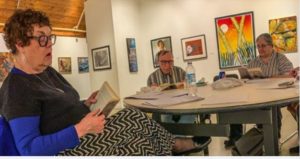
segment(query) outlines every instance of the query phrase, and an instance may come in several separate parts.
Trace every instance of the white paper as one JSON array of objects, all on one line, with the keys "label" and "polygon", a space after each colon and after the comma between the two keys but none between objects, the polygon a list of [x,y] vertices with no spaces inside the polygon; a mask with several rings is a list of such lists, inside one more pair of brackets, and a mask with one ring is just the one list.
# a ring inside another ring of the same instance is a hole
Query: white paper
[{"label": "white paper", "polygon": [[265,84],[261,85],[259,89],[284,89],[288,88],[295,87],[295,81],[293,80],[277,80],[279,81],[274,81],[267,83],[263,83]]},{"label": "white paper", "polygon": [[196,96],[180,95],[182,96],[171,97],[161,98],[154,100],[149,100],[144,102],[145,105],[150,105],[160,107],[170,106],[174,105],[179,104],[190,102],[201,100],[204,98]]},{"label": "white paper", "polygon": [[219,104],[223,104],[240,103],[246,103],[248,100],[248,95],[246,94],[239,94],[234,96],[230,96],[230,95],[225,94],[223,95],[217,95],[219,96],[213,95],[205,98],[205,99],[202,103],[202,105],[208,105]]}]

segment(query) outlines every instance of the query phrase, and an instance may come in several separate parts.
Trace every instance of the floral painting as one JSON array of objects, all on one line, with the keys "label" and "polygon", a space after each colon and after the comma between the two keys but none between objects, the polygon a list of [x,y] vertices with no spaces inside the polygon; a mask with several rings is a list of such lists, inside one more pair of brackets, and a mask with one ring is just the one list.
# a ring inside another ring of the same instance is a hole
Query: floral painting
[{"label": "floral painting", "polygon": [[219,65],[220,69],[237,67],[243,65],[247,65],[250,60],[256,57],[254,38],[254,31],[253,12],[242,13],[238,14],[215,18],[216,32],[217,36],[218,52],[219,61]]},{"label": "floral painting", "polygon": [[297,52],[297,25],[296,16],[292,16],[290,17],[286,17],[282,18],[274,19],[269,20],[269,33],[271,34],[273,41],[274,48],[276,52],[281,53],[286,53]]},{"label": "floral painting", "polygon": [[14,59],[12,54],[7,52],[0,52],[0,82],[4,81],[4,80],[14,65]]}]

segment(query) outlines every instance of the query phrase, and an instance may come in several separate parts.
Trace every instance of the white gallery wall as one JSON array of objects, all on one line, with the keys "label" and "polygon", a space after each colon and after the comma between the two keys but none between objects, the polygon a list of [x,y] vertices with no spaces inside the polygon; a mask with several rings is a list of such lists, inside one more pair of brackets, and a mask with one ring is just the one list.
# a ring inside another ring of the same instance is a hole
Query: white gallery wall
[{"label": "white gallery wall", "polygon": [[112,15],[111,4],[110,0],[100,0],[102,1],[95,0],[85,1],[85,17],[87,32],[88,51],[91,52],[92,49],[108,45],[110,46],[111,58],[111,69],[102,70],[98,71],[93,71],[92,72],[93,68],[91,53],[89,53],[89,65],[91,69],[90,73],[91,81],[91,87],[92,91],[98,90],[104,81],[108,81],[115,91],[119,94],[119,78],[117,74],[118,72],[118,68],[116,60],[115,47],[115,38],[114,36]]},{"label": "white gallery wall", "polygon": [[[150,40],[171,35],[172,41],[172,45],[175,61],[175,65],[185,68],[187,64],[183,61],[181,43],[181,38],[204,34],[206,38],[207,52],[207,59],[193,61],[196,71],[197,79],[204,77],[211,82],[214,76],[220,71],[219,67],[215,26],[215,18],[218,17],[252,11],[254,12],[254,16],[255,36],[268,31],[268,20],[271,19],[297,15],[299,24],[299,11],[300,5],[298,0],[253,0],[249,1],[241,0],[140,0],[89,0],[85,2],[85,11],[87,31],[87,38],[78,38],[76,43],[76,38],[66,37],[58,37],[56,45],[53,48],[53,62],[52,66],[57,70],[57,57],[72,57],[72,74],[62,74],[78,91],[82,98],[87,98],[91,91],[97,90],[104,81],[108,81],[117,92],[120,93],[121,98],[133,94],[145,85],[149,74],[154,71],[152,60]],[[94,71],[92,62],[91,49],[103,46],[110,45],[112,69],[98,71]],[[138,73],[130,73],[129,70],[127,53],[126,38],[135,38],[136,42],[138,69]],[[89,56],[89,61],[90,73],[78,74],[77,57],[85,57]],[[293,62],[294,66],[299,66],[299,53],[290,53],[285,55]],[[0,42],[0,52],[7,52],[1,35]],[[226,70],[226,72],[237,72],[234,70]],[[300,43],[298,39],[298,47]]]},{"label": "white gallery wall", "polygon": [[[85,38],[64,37],[58,36],[55,44],[52,51],[53,53],[52,63],[52,67],[58,70],[58,57],[71,57],[72,69],[72,73],[70,74],[62,74],[73,87],[78,91],[81,98],[82,99],[83,99],[87,98],[90,94],[91,90],[90,83],[90,78],[89,73],[78,73],[78,67],[77,58],[80,57],[88,57],[88,52],[87,47],[86,38]],[[3,39],[3,35],[1,32],[0,37],[0,52],[9,52],[9,51],[6,47]],[[2,85],[1,81],[0,83],[0,87]]]},{"label": "white gallery wall", "polygon": [[[196,69],[197,80],[204,76],[207,81],[212,82],[214,76],[220,71],[219,67],[215,23],[215,18],[235,14],[251,11],[254,11],[254,18],[255,36],[268,31],[268,23],[269,19],[285,17],[297,15],[299,19],[299,0],[253,0],[249,1],[241,0],[149,0],[106,0],[102,1],[94,0],[88,0],[85,5],[87,24],[87,30],[88,34],[87,38],[89,49],[101,45],[108,44],[114,47],[112,53],[116,58],[115,60],[117,68],[114,68],[108,72],[117,74],[119,89],[122,98],[138,91],[141,87],[146,86],[146,81],[150,73],[154,71],[152,60],[150,40],[171,35],[172,41],[172,47],[175,61],[175,65],[185,68],[187,64],[183,61],[181,43],[181,38],[204,34],[206,38],[207,52],[207,59],[198,60],[194,60],[193,64]],[[136,38],[138,73],[130,73],[129,70],[126,43],[126,38]],[[290,53],[285,55],[292,61],[294,66],[299,66],[299,53]],[[115,79],[108,77],[98,76],[97,74],[102,75],[106,72],[95,72],[91,78],[100,78],[115,81]],[[105,31],[110,24],[113,31],[109,30],[109,33]],[[228,73],[232,72],[237,73],[237,70],[224,70]],[[98,42],[93,39],[104,39],[104,41]],[[103,8],[104,5],[113,9]],[[106,20],[112,18],[112,25],[110,20]]]},{"label": "white gallery wall", "polygon": [[[71,61],[72,67],[71,65],[72,73],[70,74],[62,74],[66,79],[79,93],[81,99],[85,99],[88,98],[91,92],[90,81],[90,74],[88,73],[79,73],[78,68],[78,57],[88,57],[89,52],[88,51],[87,47],[86,38],[82,38],[66,37],[58,36],[60,37],[57,37],[56,43],[53,47],[52,67],[58,70],[58,57],[71,57]],[[89,70],[91,73],[92,69],[91,65],[89,65],[89,66]]]}]

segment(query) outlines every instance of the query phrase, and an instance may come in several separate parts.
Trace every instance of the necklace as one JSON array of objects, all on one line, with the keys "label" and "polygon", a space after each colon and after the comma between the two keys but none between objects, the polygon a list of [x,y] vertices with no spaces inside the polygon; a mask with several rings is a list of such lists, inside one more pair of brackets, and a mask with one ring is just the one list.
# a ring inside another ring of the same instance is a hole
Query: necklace
[{"label": "necklace", "polygon": [[57,91],[61,93],[65,93],[62,89],[55,87],[54,86],[54,85],[50,79],[49,79],[53,86],[50,85],[39,77],[39,76],[34,74],[34,76],[38,78],[41,82],[49,88],[53,90]]}]

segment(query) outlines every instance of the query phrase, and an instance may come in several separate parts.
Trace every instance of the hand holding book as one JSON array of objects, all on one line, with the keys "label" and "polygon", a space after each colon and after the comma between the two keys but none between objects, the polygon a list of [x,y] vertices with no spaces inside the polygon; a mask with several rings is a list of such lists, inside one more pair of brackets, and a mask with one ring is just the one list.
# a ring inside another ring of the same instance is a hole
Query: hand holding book
[{"label": "hand holding book", "polygon": [[84,104],[89,107],[93,104],[97,102],[97,101],[96,97],[99,91],[97,91],[99,90],[95,91],[90,95],[88,99],[84,101]]},{"label": "hand holding book", "polygon": [[92,111],[98,109],[100,109],[100,112],[96,115],[102,114],[106,116],[106,118],[119,101],[120,99],[119,97],[110,86],[106,80],[98,91],[96,98],[97,100],[95,104],[90,107],[91,112]]}]

